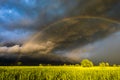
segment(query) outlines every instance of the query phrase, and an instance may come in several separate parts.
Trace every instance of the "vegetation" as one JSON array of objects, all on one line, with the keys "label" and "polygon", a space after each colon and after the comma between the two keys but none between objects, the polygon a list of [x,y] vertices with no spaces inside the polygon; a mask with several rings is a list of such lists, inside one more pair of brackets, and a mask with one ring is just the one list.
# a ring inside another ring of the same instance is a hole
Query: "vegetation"
[{"label": "vegetation", "polygon": [[84,59],[83,61],[82,59],[81,66],[86,67],[92,67],[93,65],[92,61],[88,60],[89,59]]},{"label": "vegetation", "polygon": [[17,65],[20,66],[22,65],[22,62],[17,62]]},{"label": "vegetation", "polygon": [[17,62],[17,66],[1,66],[0,69],[0,80],[120,80],[120,69],[119,65],[114,64],[113,67],[108,64],[110,63],[104,62],[99,63],[99,66],[92,66],[94,65],[93,62],[87,59],[83,59],[85,60],[82,60],[80,64],[70,65],[64,64],[61,66],[54,66],[50,64],[46,65],[46,66],[43,64],[39,64],[39,66],[22,66],[22,62]]},{"label": "vegetation", "polygon": [[85,67],[75,66],[77,67],[69,66],[37,66],[31,67],[33,66],[29,67],[21,66],[15,67],[11,66],[13,67],[0,67],[0,80],[120,80],[120,67],[103,67],[105,68],[101,67],[87,67],[83,68]]},{"label": "vegetation", "polygon": [[99,62],[99,66],[104,67],[108,67],[109,65],[110,64],[106,62],[105,64],[105,62],[101,62],[100,64]]}]

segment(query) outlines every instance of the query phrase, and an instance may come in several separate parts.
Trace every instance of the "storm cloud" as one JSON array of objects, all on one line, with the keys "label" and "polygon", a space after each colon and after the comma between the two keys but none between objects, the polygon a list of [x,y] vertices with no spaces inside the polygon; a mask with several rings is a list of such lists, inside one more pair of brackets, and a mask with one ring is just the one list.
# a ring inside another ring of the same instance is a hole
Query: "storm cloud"
[{"label": "storm cloud", "polygon": [[[54,61],[56,60],[56,55],[60,57],[60,62],[64,62],[65,57],[70,58],[67,62],[76,58],[76,56],[79,61],[83,58],[89,58],[93,60],[94,61],[98,61],[98,62],[103,60],[106,61],[113,63],[119,63],[118,58],[114,59],[116,56],[110,57],[114,54],[119,55],[119,44],[119,37],[118,35],[116,39],[114,36],[119,33],[120,25],[120,18],[119,14],[120,2],[119,0],[105,0],[107,1],[101,0],[75,0],[22,0],[18,0],[20,1],[12,0],[1,0],[0,3],[0,54],[4,59],[5,55],[11,59],[11,57],[17,55],[19,56],[29,54],[28,56],[29,58],[31,54],[34,55],[39,55],[40,60],[41,59],[43,55],[47,58],[47,56],[55,55],[53,62]],[[97,47],[94,51],[92,46],[93,46]],[[101,47],[102,42],[105,47]],[[108,56],[109,54],[109,59],[105,60]],[[102,56],[105,54],[104,58]],[[88,57],[89,55],[93,57]],[[88,48],[88,51],[85,50]],[[109,46],[113,45],[113,47]],[[63,61],[62,59],[61,57],[63,57]],[[102,49],[105,48],[106,50]]]}]

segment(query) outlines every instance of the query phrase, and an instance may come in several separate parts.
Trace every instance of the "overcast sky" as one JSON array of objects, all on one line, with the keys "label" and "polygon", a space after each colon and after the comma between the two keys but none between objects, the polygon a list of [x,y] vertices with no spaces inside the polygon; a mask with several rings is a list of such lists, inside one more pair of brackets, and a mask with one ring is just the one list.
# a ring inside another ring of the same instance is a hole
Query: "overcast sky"
[{"label": "overcast sky", "polygon": [[[56,45],[57,44],[53,42],[53,43],[48,40],[46,41],[48,42],[41,43],[39,44],[35,43],[36,35],[39,35],[36,37],[40,37],[40,31],[41,33],[43,29],[47,27],[51,27],[51,23],[52,24],[67,18],[71,19],[74,17],[78,17],[82,16],[82,17],[86,16],[95,17],[104,18],[103,20],[107,19],[108,20],[115,22],[116,22],[117,25],[119,25],[120,17],[120,9],[119,11],[120,5],[120,1],[118,0],[0,0],[0,49],[2,53],[5,52],[3,49],[6,50],[10,44],[11,48],[7,51],[7,53],[12,52],[13,52],[21,48],[21,45],[25,46],[23,47],[26,48],[22,51],[26,51],[25,49],[32,49],[27,47],[29,46],[32,47],[34,43],[34,47],[35,51],[38,47],[38,45],[41,49],[45,49],[47,48],[46,52],[51,52],[54,47],[52,47]],[[89,52],[94,54],[93,56],[97,56],[93,53],[103,54],[102,55],[106,52],[107,53],[105,55],[109,55],[108,52],[109,53],[113,55],[114,51],[115,53],[114,59],[117,56],[120,49],[118,48],[120,45],[116,43],[119,43],[119,38],[120,36],[117,36],[116,40],[115,37],[109,37],[111,38],[106,37],[106,39],[102,41],[97,43],[97,42],[91,45],[96,47],[96,50],[93,50]],[[107,52],[105,51],[101,45],[102,43],[106,43],[105,45],[103,44],[105,49],[109,50],[109,49],[111,50]],[[96,58],[94,57],[89,57],[94,60],[99,59],[98,56]],[[86,47],[88,45],[92,43],[88,43],[87,45],[83,45]],[[79,48],[77,48],[77,49],[79,53]],[[119,34],[119,32],[115,33],[118,34]],[[115,36],[113,35],[108,35],[111,36]],[[87,54],[84,55],[88,55],[89,51]],[[117,62],[117,58],[115,61]],[[111,44],[109,43],[114,42]],[[113,47],[110,46],[113,45]]]}]

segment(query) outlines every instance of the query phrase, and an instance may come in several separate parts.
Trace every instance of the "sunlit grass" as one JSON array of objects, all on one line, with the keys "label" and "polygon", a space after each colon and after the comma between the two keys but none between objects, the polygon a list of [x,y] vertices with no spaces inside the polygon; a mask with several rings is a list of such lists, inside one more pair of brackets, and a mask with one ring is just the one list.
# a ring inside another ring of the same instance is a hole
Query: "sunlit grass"
[{"label": "sunlit grass", "polygon": [[0,69],[0,80],[120,80],[120,67],[88,67],[72,66],[1,66]]}]

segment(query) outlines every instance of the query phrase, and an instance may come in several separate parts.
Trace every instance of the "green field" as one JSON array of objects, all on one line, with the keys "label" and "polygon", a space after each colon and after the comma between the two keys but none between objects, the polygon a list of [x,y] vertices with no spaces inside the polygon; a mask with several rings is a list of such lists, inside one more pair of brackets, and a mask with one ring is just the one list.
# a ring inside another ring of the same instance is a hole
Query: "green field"
[{"label": "green field", "polygon": [[0,67],[0,80],[120,80],[120,67],[97,67],[85,68],[81,67],[69,66],[40,66],[30,67],[26,66],[22,67],[14,67],[10,66],[12,67]]}]

